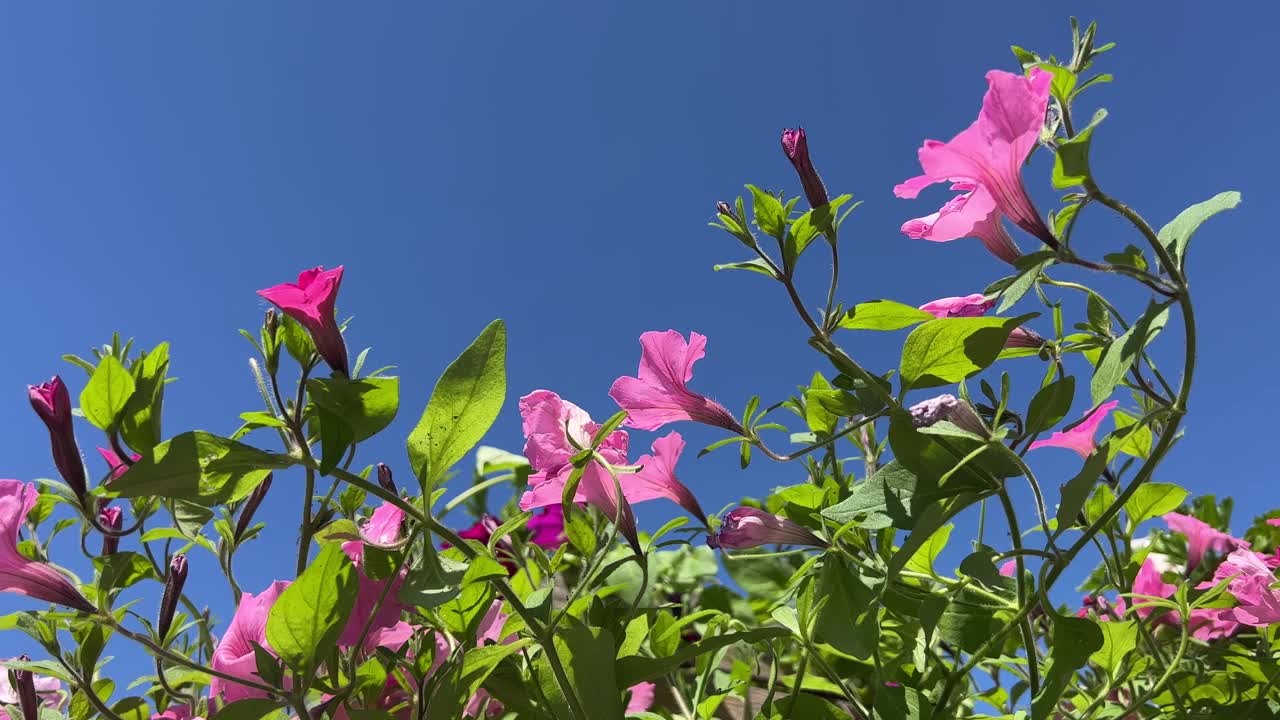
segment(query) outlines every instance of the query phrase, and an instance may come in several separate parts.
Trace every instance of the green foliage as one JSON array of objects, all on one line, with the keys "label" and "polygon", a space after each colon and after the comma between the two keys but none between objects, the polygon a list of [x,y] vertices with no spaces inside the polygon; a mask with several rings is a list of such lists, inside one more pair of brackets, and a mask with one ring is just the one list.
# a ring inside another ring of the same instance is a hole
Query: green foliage
[{"label": "green foliage", "polygon": [[918,389],[950,384],[967,378],[990,366],[997,358],[1011,331],[1035,314],[1015,318],[973,317],[940,318],[931,320],[912,331],[903,347],[899,373],[905,388]]},{"label": "green foliage", "polygon": [[357,589],[356,571],[350,560],[336,543],[322,546],[311,564],[291,585],[282,592],[269,612],[265,633],[272,650],[290,667],[301,672],[309,669],[332,648],[354,605]]},{"label": "green foliage", "polygon": [[293,462],[286,456],[268,453],[246,445],[202,431],[192,431],[177,436],[156,446],[150,456],[144,457],[129,468],[128,472],[110,483],[110,492],[117,497],[131,498],[162,497],[188,501],[209,507],[242,500],[272,471],[289,467]]}]

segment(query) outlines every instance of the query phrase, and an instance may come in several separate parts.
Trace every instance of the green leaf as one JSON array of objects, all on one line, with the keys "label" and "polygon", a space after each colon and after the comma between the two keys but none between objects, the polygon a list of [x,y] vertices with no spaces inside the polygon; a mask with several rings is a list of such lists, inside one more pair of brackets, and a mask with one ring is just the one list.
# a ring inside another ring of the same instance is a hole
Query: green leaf
[{"label": "green leaf", "polygon": [[961,484],[949,485],[940,488],[932,481],[921,478],[901,464],[900,460],[893,460],[882,467],[867,480],[854,486],[848,498],[822,511],[822,515],[840,526],[861,517],[860,528],[874,530],[887,528],[912,529],[926,510],[941,501],[967,492],[971,494],[975,488]]},{"label": "green leaf", "polygon": [[946,546],[955,525],[947,524],[940,527],[931,534],[927,538],[907,561],[905,567],[914,571],[931,575],[935,574],[934,562]]},{"label": "green leaf", "polygon": [[785,210],[778,198],[753,185],[746,185],[753,197],[753,209],[756,225],[765,233],[780,240],[784,238],[787,227]]},{"label": "green leaf", "polygon": [[1148,519],[1176,510],[1188,496],[1188,491],[1172,483],[1148,482],[1138,487],[1134,493],[1125,504],[1124,509],[1134,526]]},{"label": "green leaf", "polygon": [[1057,510],[1056,519],[1059,533],[1077,524],[1077,518],[1084,508],[1089,497],[1107,463],[1107,455],[1104,449],[1099,449],[1090,455],[1077,475],[1060,487],[1060,502]]},{"label": "green leaf", "polygon": [[505,398],[506,386],[505,366],[506,346],[505,324],[500,320],[494,320],[480,335],[444,372],[438,381],[422,417],[408,438],[407,447],[412,467],[424,487],[432,487],[481,440],[498,415]]},{"label": "green leaf", "polygon": [[310,379],[306,385],[313,403],[339,418],[351,429],[355,442],[363,442],[388,426],[396,416],[399,399],[399,377],[373,377],[356,380],[335,376],[327,379]]},{"label": "green leaf", "polygon": [[128,498],[155,496],[186,500],[206,506],[214,506],[240,500],[248,496],[271,471],[289,467],[293,463],[288,456],[271,454],[243,444],[202,431],[191,431],[175,437],[156,446],[150,456],[145,456],[131,467],[128,472],[113,481],[109,487],[112,495]]},{"label": "green leaf", "polygon": [[1158,237],[1181,268],[1185,262],[1185,255],[1190,238],[1202,223],[1211,217],[1223,211],[1235,208],[1241,201],[1240,192],[1228,191],[1219,194],[1208,200],[1191,206],[1185,209],[1159,231]]},{"label": "green leaf", "polygon": [[1067,376],[1040,389],[1031,401],[1026,415],[1025,432],[1031,434],[1044,431],[1058,424],[1070,410],[1075,391],[1075,377]]},{"label": "green leaf", "polygon": [[931,320],[912,331],[903,347],[900,373],[904,387],[914,389],[940,386],[958,382],[983,370],[995,361],[1012,330],[1036,314],[1013,318],[985,317],[942,318]]},{"label": "green leaf", "polygon": [[117,418],[121,414],[135,390],[135,382],[132,376],[114,355],[104,355],[80,396],[80,407],[86,417],[95,427],[110,432],[116,427]]},{"label": "green leaf", "polygon": [[1053,642],[1048,644],[1050,654],[1040,691],[1032,700],[1032,720],[1045,720],[1053,715],[1059,700],[1066,688],[1075,684],[1075,672],[1086,664],[1092,654],[1102,649],[1104,644],[1103,635],[1097,624],[1088,618],[1068,617],[1057,617],[1053,624]]},{"label": "green leaf", "polygon": [[877,689],[875,693],[874,709],[876,714],[876,720],[930,720],[932,716],[932,706],[928,699],[918,690],[893,683]]},{"label": "green leaf", "polygon": [[316,412],[316,419],[319,424],[322,453],[320,458],[319,469],[322,474],[329,474],[333,469],[341,464],[343,459],[354,440],[354,433],[347,423],[340,417],[322,406],[318,406]]},{"label": "green leaf", "polygon": [[120,429],[126,443],[139,452],[145,454],[161,441],[161,415],[166,377],[169,361],[169,343],[161,343],[140,359],[135,362],[132,368],[132,374],[135,384],[134,392],[126,403],[120,418]]},{"label": "green leaf", "polygon": [[1089,153],[1092,132],[1107,115],[1106,109],[1100,109],[1095,112],[1090,124],[1070,139],[1059,141],[1052,175],[1053,187],[1060,189],[1084,184],[1090,178]]},{"label": "green leaf", "polygon": [[858,304],[841,319],[839,327],[849,329],[888,331],[902,329],[935,319],[934,315],[905,304],[889,300],[873,300],[868,302]]},{"label": "green leaf", "polygon": [[323,545],[312,562],[297,579],[283,591],[269,612],[266,627],[266,638],[272,649],[288,666],[303,672],[314,667],[318,659],[327,655],[351,615],[357,592],[357,582],[354,565],[337,543]]},{"label": "green leaf", "polygon": [[1108,484],[1097,485],[1093,493],[1085,503],[1084,511],[1086,519],[1091,523],[1097,522],[1116,500],[1115,495]]},{"label": "green leaf", "polygon": [[1013,306],[1033,288],[1041,273],[1044,269],[1055,262],[1057,256],[1053,251],[1043,250],[1019,257],[1016,262],[1019,272],[1001,293],[1001,301],[997,309],[997,313],[1002,313]]},{"label": "green leaf", "polygon": [[737,262],[719,264],[713,265],[713,270],[718,272],[724,270],[745,270],[762,274],[778,280],[778,276],[765,260],[758,258]]},{"label": "green leaf", "polygon": [[1136,648],[1138,630],[1134,620],[1105,622],[1100,624],[1103,638],[1102,648],[1092,654],[1091,659],[1095,664],[1107,671],[1108,675],[1114,679],[1126,656]]},{"label": "green leaf", "polygon": [[824,560],[817,588],[818,596],[828,599],[820,610],[813,632],[816,641],[830,645],[840,652],[862,660],[870,659],[877,649],[880,635],[878,619],[879,606],[875,591],[864,582],[858,569],[837,556],[829,554]]},{"label": "green leaf", "polygon": [[153,567],[147,559],[138,553],[121,551],[111,555],[94,558],[93,562],[98,574],[98,587],[100,591],[105,592],[127,588],[141,581],[155,576]]},{"label": "green leaf", "polygon": [[991,589],[1013,592],[1015,588],[1015,578],[1002,576],[994,563],[993,558],[996,554],[993,548],[983,545],[979,545],[977,550],[964,558],[958,566],[959,573],[973,578]]},{"label": "green leaf", "polygon": [[1052,77],[1050,89],[1054,97],[1064,101],[1069,99],[1076,86],[1078,78],[1070,69],[1050,62],[1036,63],[1036,67],[1049,73]]},{"label": "green leaf", "polygon": [[468,565],[446,556],[439,556],[437,566],[425,561],[408,574],[399,594],[399,599],[404,603],[427,609],[432,609],[452,600],[458,596]]},{"label": "green leaf", "polygon": [[768,626],[745,631],[708,637],[699,641],[682,645],[674,654],[659,658],[652,658],[640,656],[625,657],[617,661],[616,687],[630,687],[641,682],[650,681],[674,671],[686,662],[701,655],[728,647],[739,642],[754,643],[772,639],[790,636],[790,631],[785,628],[777,626]]},{"label": "green leaf", "polygon": [[1127,373],[1140,353],[1166,325],[1169,313],[1169,303],[1159,304],[1152,302],[1144,313],[1125,333],[1111,341],[1103,351],[1099,360],[1091,381],[1091,396],[1093,405],[1098,405],[1108,398]]},{"label": "green leaf", "polygon": [[567,625],[557,631],[555,641],[584,711],[589,718],[614,718],[622,716],[620,684],[615,680],[615,665],[616,647],[611,633],[605,629],[589,627],[575,621],[569,621]]},{"label": "green leaf", "polygon": [[221,708],[216,714],[217,720],[257,720],[278,709],[282,708],[283,704],[279,701],[266,698],[247,698],[230,703]]},{"label": "green leaf", "polygon": [[1114,411],[1112,417],[1116,426],[1116,432],[1111,441],[1110,458],[1119,453],[1124,453],[1144,460],[1149,457],[1154,441],[1154,437],[1149,425],[1138,425],[1138,418],[1121,411]]}]

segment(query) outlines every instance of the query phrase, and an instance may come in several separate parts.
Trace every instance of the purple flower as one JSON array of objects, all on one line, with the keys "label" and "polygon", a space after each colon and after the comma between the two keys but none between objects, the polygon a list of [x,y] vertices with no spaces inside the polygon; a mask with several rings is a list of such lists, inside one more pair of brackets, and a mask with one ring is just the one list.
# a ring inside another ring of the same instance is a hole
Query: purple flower
[{"label": "purple flower", "polygon": [[829,545],[807,529],[785,518],[752,507],[742,506],[731,511],[725,515],[718,531],[708,537],[707,544],[713,548],[734,549],[748,549],[767,544],[794,545],[807,545],[825,548]]},{"label": "purple flower", "polygon": [[84,464],[76,441],[72,424],[71,406],[67,388],[57,375],[49,381],[38,386],[28,386],[29,399],[33,408],[46,425],[49,432],[52,453],[55,464],[61,476],[80,499],[88,492]]},{"label": "purple flower", "polygon": [[31,560],[22,555],[18,549],[19,531],[28,514],[37,502],[38,494],[34,484],[4,478],[0,483],[0,592],[11,592],[55,603],[86,612],[95,612],[94,608],[68,579],[48,564]]},{"label": "purple flower", "polygon": [[782,130],[781,145],[785,155],[796,170],[811,208],[817,208],[828,203],[828,195],[823,183],[811,161],[807,145],[807,137],[803,128]]}]

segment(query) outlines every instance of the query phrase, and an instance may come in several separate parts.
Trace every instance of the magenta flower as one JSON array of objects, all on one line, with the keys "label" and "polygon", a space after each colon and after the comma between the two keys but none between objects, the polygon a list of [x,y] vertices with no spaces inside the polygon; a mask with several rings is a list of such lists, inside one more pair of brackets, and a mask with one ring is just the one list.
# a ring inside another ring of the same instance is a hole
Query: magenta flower
[{"label": "magenta flower", "polygon": [[173,704],[162,712],[156,713],[151,716],[151,720],[194,720],[190,706],[183,704]]},{"label": "magenta flower", "polygon": [[993,70],[987,74],[988,88],[978,120],[946,143],[927,139],[917,154],[924,173],[895,187],[897,197],[914,198],[924,187],[941,182],[957,182],[983,188],[991,194],[996,209],[1024,230],[1051,247],[1057,247],[1057,240],[1044,223],[1026,191],[1020,173],[1021,167],[1038,141],[1045,119],[1052,77],[1050,73],[1036,68],[1028,76]]},{"label": "magenta flower", "polygon": [[31,405],[48,429],[53,459],[60,474],[77,496],[82,498],[88,490],[84,465],[76,440],[72,423],[71,406],[67,388],[58,376],[54,376],[51,380],[38,386],[28,386],[28,394]]},{"label": "magenta flower", "polygon": [[34,484],[4,478],[0,483],[0,592],[11,592],[55,603],[86,612],[94,612],[95,608],[68,579],[48,564],[32,560],[22,555],[18,549],[19,531],[38,499],[38,493]]},{"label": "magenta flower", "polygon": [[940,298],[920,306],[920,310],[931,314],[938,318],[971,317],[983,316],[995,304],[995,300],[988,300],[981,292],[965,296]]},{"label": "magenta flower", "polygon": [[1126,603],[1123,597],[1118,598],[1113,604],[1103,595],[1089,595],[1084,598],[1082,607],[1077,612],[1077,617],[1088,617],[1091,610],[1099,621],[1106,622],[1123,619],[1126,609]]},{"label": "magenta flower", "polygon": [[1042,447],[1057,447],[1071,450],[1083,457],[1087,458],[1096,447],[1095,435],[1099,426],[1111,411],[1119,405],[1118,401],[1112,401],[1100,405],[1092,410],[1079,422],[1068,430],[1053,433],[1050,438],[1037,441],[1031,444],[1028,449],[1032,450]]},{"label": "magenta flower", "polygon": [[1235,597],[1237,604],[1231,615],[1232,619],[1241,624],[1256,627],[1263,627],[1280,621],[1280,592],[1273,588],[1276,578],[1272,570],[1257,554],[1245,548],[1240,548],[1233,551],[1218,567],[1212,580],[1201,584],[1200,589],[1210,587],[1228,579],[1228,591]]},{"label": "magenta flower", "polygon": [[343,273],[343,265],[326,272],[322,266],[300,272],[296,283],[284,283],[259,291],[259,295],[276,306],[307,329],[315,344],[317,351],[334,372],[348,375],[348,358],[346,346],[335,316],[335,304]]},{"label": "magenta flower", "polygon": [[694,363],[705,356],[706,337],[692,331],[688,343],[678,331],[669,330],[665,332],[650,331],[641,335],[642,354],[637,377],[621,377],[614,382],[608,394],[628,413],[627,425],[642,430],[656,430],[668,423],[685,420],[691,420],[719,427],[736,434],[744,432],[742,426],[722,405],[689,390],[686,384],[692,379]]},{"label": "magenta flower", "polygon": [[643,469],[628,477],[623,489],[629,502],[636,503],[659,498],[667,498],[678,504],[705,525],[707,517],[696,498],[687,486],[676,478],[675,467],[685,447],[685,442],[679,433],[672,432],[652,442],[652,454],[643,455],[635,462]]},{"label": "magenta flower", "polygon": [[807,137],[803,128],[792,129],[788,128],[783,130],[781,137],[781,143],[784,153],[795,169],[800,179],[807,199],[812,208],[817,208],[828,203],[828,195],[823,183],[811,161],[807,145]]},{"label": "magenta flower", "polygon": [[810,531],[788,519],[756,508],[740,506],[725,515],[718,531],[713,535],[708,536],[707,543],[711,548],[736,549],[748,549],[767,544],[792,545],[807,545],[825,548],[829,545]]},{"label": "magenta flower", "polygon": [[108,448],[98,447],[97,450],[108,466],[110,470],[110,474],[107,480],[108,483],[122,476],[134,462],[135,463],[143,458],[140,454],[133,454],[131,457],[132,462],[128,463],[124,462],[114,450]]},{"label": "magenta flower", "polygon": [[[290,582],[286,581],[276,581],[267,590],[256,596],[250,593],[243,594],[233,617],[212,656],[211,665],[214,670],[239,678],[262,682],[257,672],[253,643],[257,643],[267,651],[272,652],[265,634],[268,615],[271,607]],[[266,697],[266,692],[214,676],[210,682],[210,696],[228,704],[242,699]]]},{"label": "magenta flower", "polygon": [[1016,561],[1011,559],[1001,564],[998,570],[999,575],[1005,577],[1014,577],[1016,574]]},{"label": "magenta flower", "polygon": [[[345,647],[354,646],[358,641],[366,623],[372,618],[371,631],[394,627],[399,621],[404,606],[397,600],[405,575],[405,571],[392,578],[373,580],[366,576],[363,569],[364,547],[366,543],[378,546],[391,546],[399,542],[404,515],[403,510],[385,501],[359,529],[363,541],[347,541],[342,546],[343,551],[357,567],[358,591],[351,615],[338,640],[339,645]],[[385,602],[377,605],[388,582],[392,587]]]},{"label": "magenta flower", "polygon": [[984,187],[970,183],[956,183],[951,189],[966,191],[946,203],[939,211],[928,216],[909,220],[901,226],[901,232],[913,239],[922,239],[934,242],[945,242],[968,237],[977,237],[990,252],[998,258],[1012,265],[1021,255],[1020,250],[1005,229],[1001,220],[1002,216],[991,193]]},{"label": "magenta flower", "polygon": [[624,713],[629,716],[636,714],[648,712],[652,707],[655,697],[656,684],[648,682],[642,682],[627,689],[628,698]]},{"label": "magenta flower", "polygon": [[[122,510],[118,507],[107,507],[99,512],[98,517],[99,523],[104,527],[118,532],[122,526]],[[100,555],[104,557],[115,554],[118,550],[120,537],[104,534],[102,548]]]},{"label": "magenta flower", "polygon": [[565,542],[563,507],[559,504],[553,504],[545,507],[531,518],[526,525],[530,533],[530,542],[546,549],[557,549]]},{"label": "magenta flower", "polygon": [[[1132,584],[1132,592],[1137,595],[1161,598],[1169,598],[1176,592],[1177,586],[1163,582],[1160,570],[1149,556],[1144,561]],[[1132,602],[1139,617],[1145,619],[1156,609],[1150,605],[1150,601],[1140,597],[1134,597]]]},{"label": "magenta flower", "polygon": [[1196,568],[1208,552],[1226,552],[1236,548],[1249,548],[1251,543],[1218,530],[1197,518],[1170,511],[1162,517],[1170,529],[1185,536],[1187,544],[1187,568],[1189,572]]}]

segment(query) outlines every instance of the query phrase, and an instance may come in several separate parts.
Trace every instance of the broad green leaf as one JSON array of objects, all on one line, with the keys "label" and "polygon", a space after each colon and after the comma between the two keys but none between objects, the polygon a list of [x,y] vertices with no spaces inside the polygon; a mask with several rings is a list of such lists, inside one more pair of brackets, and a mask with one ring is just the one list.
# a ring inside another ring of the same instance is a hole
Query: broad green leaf
[{"label": "broad green leaf", "polygon": [[837,556],[829,555],[824,560],[817,588],[818,596],[827,599],[820,610],[813,631],[816,641],[830,645],[840,652],[859,659],[869,659],[877,650],[879,638],[878,605],[875,591],[864,582],[858,569]]},{"label": "broad green leaf", "polygon": [[773,599],[785,591],[793,572],[797,569],[797,565],[785,556],[778,556],[758,558],[752,558],[750,553],[738,553],[732,559],[726,558],[724,562],[725,570],[732,580],[743,590],[756,597]]},{"label": "broad green leaf", "polygon": [[1041,250],[1018,258],[1015,265],[1020,271],[1001,292],[1001,301],[997,309],[997,313],[1002,313],[1013,306],[1033,288],[1042,271],[1056,260],[1056,255],[1053,251]]},{"label": "broad green leaf", "polygon": [[1053,642],[1048,644],[1050,656],[1043,674],[1042,686],[1032,703],[1032,720],[1045,720],[1053,715],[1059,700],[1066,689],[1076,684],[1075,672],[1087,663],[1091,655],[1103,648],[1104,642],[1102,633],[1097,624],[1088,618],[1068,617],[1056,617],[1053,624]]},{"label": "broad green leaf", "polygon": [[1035,314],[1013,318],[983,317],[941,318],[928,321],[911,332],[903,346],[900,373],[904,387],[914,389],[940,386],[957,382],[978,373],[996,360],[1011,331]]},{"label": "broad green leaf", "polygon": [[371,437],[389,425],[397,414],[399,399],[399,377],[372,377],[354,380],[339,376],[329,378],[308,380],[307,389],[313,402],[339,418],[351,429],[355,442],[361,442]]},{"label": "broad green leaf", "polygon": [[467,564],[451,558],[446,555],[442,555],[437,558],[438,564],[423,562],[408,574],[399,594],[399,599],[406,604],[428,609],[435,608],[457,597],[461,590],[461,584],[468,567]]},{"label": "broad green leaf", "polygon": [[111,494],[127,498],[155,496],[186,500],[206,506],[213,506],[241,500],[249,495],[270,472],[292,466],[292,460],[287,456],[268,453],[237,442],[201,431],[191,431],[175,437],[156,446],[150,456],[145,456],[131,467],[128,472],[113,481],[109,487]]},{"label": "broad green leaf", "polygon": [[1109,485],[1099,484],[1084,505],[1085,518],[1091,523],[1097,522],[1115,501],[1115,494]]},{"label": "broad green leaf", "polygon": [[1107,671],[1108,675],[1114,679],[1126,656],[1136,648],[1138,629],[1134,621],[1118,621],[1100,623],[1103,639],[1102,648],[1092,654],[1091,659],[1095,664]]},{"label": "broad green leaf", "polygon": [[1111,414],[1117,429],[1110,443],[1111,447],[1110,454],[1112,459],[1117,453],[1124,453],[1145,460],[1150,454],[1154,441],[1154,437],[1149,425],[1138,426],[1138,418],[1122,411],[1117,410]]},{"label": "broad green leaf", "polygon": [[1071,139],[1059,141],[1052,176],[1053,187],[1060,189],[1084,184],[1090,178],[1089,153],[1092,132],[1107,115],[1106,109],[1098,109],[1088,126],[1081,130]]},{"label": "broad green leaf", "polygon": [[932,705],[927,697],[918,690],[895,683],[891,684],[886,683],[884,687],[877,688],[875,695],[874,708],[877,720],[930,720],[932,716]]},{"label": "broad green leaf", "polygon": [[1054,97],[1064,101],[1069,99],[1076,86],[1078,78],[1070,69],[1051,62],[1041,62],[1034,66],[1052,75],[1050,90]]},{"label": "broad green leaf", "polygon": [[921,478],[894,459],[882,467],[867,480],[854,486],[849,496],[844,500],[822,511],[822,515],[840,525],[862,518],[858,526],[869,531],[892,527],[911,529],[926,510],[940,501],[961,494],[973,494],[975,489],[961,485],[940,488],[934,483]]},{"label": "broad green leaf", "polygon": [[1158,237],[1181,268],[1185,261],[1185,255],[1190,238],[1202,223],[1214,215],[1223,211],[1235,208],[1241,201],[1240,192],[1228,191],[1219,194],[1208,200],[1191,206],[1185,209],[1159,231]]},{"label": "broad green leaf", "polygon": [[630,687],[641,682],[650,681],[674,671],[686,662],[701,655],[719,650],[739,642],[754,643],[772,639],[791,636],[790,630],[777,626],[768,626],[745,631],[708,637],[696,642],[683,644],[674,654],[659,658],[636,656],[626,657],[617,661],[617,687]]},{"label": "broad green leaf", "polygon": [[839,323],[839,327],[847,329],[875,330],[884,331],[898,330],[935,319],[934,315],[908,305],[889,300],[873,300],[864,303],[860,303],[846,313]]},{"label": "broad green leaf", "polygon": [[1030,434],[1044,431],[1058,424],[1070,410],[1075,390],[1075,377],[1067,376],[1040,389],[1030,402],[1025,421],[1025,432]]},{"label": "broad green leaf", "polygon": [[505,398],[506,386],[505,366],[506,346],[505,324],[500,320],[494,320],[480,335],[444,372],[438,381],[422,417],[408,438],[407,447],[412,467],[424,487],[432,487],[479,442],[497,417]]},{"label": "broad green leaf", "polygon": [[1148,482],[1138,487],[1125,504],[1124,509],[1130,520],[1135,526],[1144,521],[1176,510],[1188,496],[1188,491],[1174,484],[1155,482]]},{"label": "broad green leaf", "polygon": [[316,410],[315,419],[319,424],[321,448],[322,452],[320,459],[319,469],[322,474],[329,474],[336,467],[342,463],[343,459],[354,440],[354,432],[343,419],[323,406],[318,406]]},{"label": "broad green leaf", "polygon": [[993,558],[996,554],[995,550],[985,545],[980,545],[977,550],[963,559],[958,567],[959,573],[973,578],[989,588],[995,590],[1002,590],[1012,593],[1015,588],[1015,578],[1002,576],[994,563]]},{"label": "broad green leaf", "polygon": [[135,380],[114,355],[104,355],[82,392],[80,396],[80,407],[87,419],[96,427],[108,432],[114,429],[118,419],[135,390]]},{"label": "broad green leaf", "polygon": [[768,235],[778,239],[784,239],[787,226],[785,209],[777,197],[753,185],[746,185],[753,196],[752,200],[755,222],[760,229]]},{"label": "broad green leaf", "polygon": [[145,454],[161,441],[161,419],[164,391],[169,360],[169,343],[161,343],[140,359],[135,362],[131,371],[136,388],[125,405],[120,418],[120,429],[126,443],[139,452]]},{"label": "broad green leaf", "polygon": [[104,592],[123,589],[131,586],[142,580],[155,577],[154,568],[146,558],[135,552],[120,551],[111,555],[94,558],[93,562],[98,574],[98,589]]},{"label": "broad green leaf", "polygon": [[1127,373],[1140,353],[1164,327],[1168,320],[1169,310],[1169,303],[1159,304],[1152,302],[1142,316],[1125,333],[1111,341],[1103,351],[1099,360],[1090,384],[1092,404],[1097,406],[1108,398]]},{"label": "broad green leaf", "polygon": [[1084,508],[1089,497],[1107,463],[1107,454],[1105,449],[1099,449],[1090,455],[1077,475],[1060,487],[1060,500],[1056,516],[1059,533],[1077,524],[1077,518]]},{"label": "broad green leaf", "polygon": [[557,631],[555,640],[573,684],[588,718],[612,718],[622,716],[622,707],[620,685],[615,679],[615,667],[616,647],[611,633],[605,629],[586,626],[571,620],[566,626]]},{"label": "broad green leaf", "polygon": [[954,528],[954,524],[945,524],[932,533],[906,562],[905,568],[918,572],[931,575],[935,574],[934,562],[946,545]]},{"label": "broad green leaf", "polygon": [[351,615],[357,592],[357,581],[355,567],[337,543],[322,545],[313,561],[293,583],[283,591],[269,612],[265,630],[266,638],[273,651],[290,667],[301,670],[312,668],[318,660],[328,654]]}]

